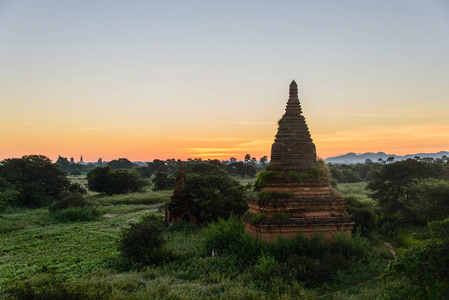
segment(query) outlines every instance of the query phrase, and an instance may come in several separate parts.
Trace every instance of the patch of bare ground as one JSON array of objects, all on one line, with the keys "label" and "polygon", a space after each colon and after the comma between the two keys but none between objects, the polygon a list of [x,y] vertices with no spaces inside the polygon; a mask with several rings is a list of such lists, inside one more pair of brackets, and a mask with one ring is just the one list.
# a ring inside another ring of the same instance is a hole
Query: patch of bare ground
[{"label": "patch of bare ground", "polygon": [[115,218],[116,217],[120,215],[118,214],[105,214],[101,216],[103,219]]}]

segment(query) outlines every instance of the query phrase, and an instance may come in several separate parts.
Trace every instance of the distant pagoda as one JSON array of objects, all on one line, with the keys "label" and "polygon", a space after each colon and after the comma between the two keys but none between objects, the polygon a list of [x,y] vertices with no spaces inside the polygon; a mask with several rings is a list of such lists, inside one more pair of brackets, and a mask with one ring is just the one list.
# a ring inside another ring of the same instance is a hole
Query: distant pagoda
[{"label": "distant pagoda", "polygon": [[273,240],[279,236],[292,237],[300,232],[306,236],[321,233],[329,239],[335,232],[343,232],[350,235],[354,224],[344,213],[346,201],[334,191],[329,182],[330,175],[323,162],[317,162],[315,146],[313,142],[300,105],[296,81],[292,81],[290,85],[290,94],[287,104],[285,113],[279,121],[278,133],[272,146],[271,160],[265,171],[260,174],[256,182],[259,192],[248,199],[249,210],[245,218],[246,231],[251,233],[252,237]]}]

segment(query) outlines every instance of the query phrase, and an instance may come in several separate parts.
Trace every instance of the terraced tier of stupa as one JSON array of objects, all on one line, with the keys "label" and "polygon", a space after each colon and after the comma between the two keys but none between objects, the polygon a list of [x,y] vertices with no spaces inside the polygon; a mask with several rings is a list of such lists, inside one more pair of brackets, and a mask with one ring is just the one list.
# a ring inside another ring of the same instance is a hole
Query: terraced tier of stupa
[{"label": "terraced tier of stupa", "polygon": [[245,217],[245,229],[254,237],[270,241],[275,239],[279,236],[292,237],[300,232],[305,235],[322,234],[327,238],[331,238],[333,233],[343,232],[350,235],[354,224],[345,214],[345,201],[331,186],[329,172],[323,161],[317,160],[316,149],[312,139],[299,102],[297,85],[294,80],[290,85],[290,94],[286,108],[285,113],[279,121],[279,128],[271,152],[271,160],[265,171],[260,174],[256,183],[259,190],[257,194],[248,198],[249,211]]}]

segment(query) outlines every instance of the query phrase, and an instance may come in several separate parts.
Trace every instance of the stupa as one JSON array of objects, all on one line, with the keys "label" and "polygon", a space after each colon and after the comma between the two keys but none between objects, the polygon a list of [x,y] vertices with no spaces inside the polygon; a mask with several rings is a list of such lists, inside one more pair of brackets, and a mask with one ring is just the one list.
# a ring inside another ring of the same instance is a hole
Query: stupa
[{"label": "stupa", "polygon": [[249,197],[248,202],[249,210],[245,217],[245,229],[254,237],[270,241],[275,239],[279,236],[292,237],[300,232],[307,236],[322,234],[327,238],[331,238],[333,233],[342,232],[350,235],[354,224],[345,214],[345,200],[332,187],[329,181],[330,177],[329,171],[322,160],[317,161],[316,150],[300,106],[297,84],[294,80],[290,85],[290,94],[287,104],[285,113],[279,121],[278,133],[272,146],[271,155],[271,160],[265,171],[260,173],[256,183],[257,194]]},{"label": "stupa", "polygon": [[194,211],[189,207],[188,202],[185,196],[185,187],[186,177],[184,172],[182,162],[181,164],[177,178],[175,180],[175,186],[174,193],[172,197],[170,202],[166,204],[165,209],[165,222],[167,226],[172,223],[178,223],[181,221],[196,223],[196,215]]}]

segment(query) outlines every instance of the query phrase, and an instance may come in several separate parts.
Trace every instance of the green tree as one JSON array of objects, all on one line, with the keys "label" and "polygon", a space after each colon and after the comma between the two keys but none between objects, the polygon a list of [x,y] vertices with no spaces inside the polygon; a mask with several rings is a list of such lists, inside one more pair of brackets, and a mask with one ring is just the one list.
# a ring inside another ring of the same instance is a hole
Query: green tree
[{"label": "green tree", "polygon": [[69,160],[65,157],[58,156],[56,163],[59,167],[62,170],[68,173],[70,172],[71,168],[70,169],[70,164]]},{"label": "green tree", "polygon": [[124,230],[119,241],[118,248],[123,258],[132,264],[137,266],[155,264],[159,264],[167,260],[169,253],[161,248],[165,242],[163,236],[164,224],[162,218],[152,215],[151,215],[144,218],[140,223],[132,224],[130,228]]},{"label": "green tree", "polygon": [[174,188],[174,183],[175,179],[171,177],[170,178],[166,172],[157,172],[152,180],[153,184],[154,182],[154,186],[153,190],[155,191],[160,190],[165,190]]},{"label": "green tree", "polygon": [[395,260],[389,264],[385,277],[388,280],[395,277],[405,276],[411,281],[415,299],[448,299],[449,293],[449,219],[431,222],[427,225],[431,235],[431,240],[419,245],[416,245],[404,251],[399,253]]},{"label": "green tree", "polygon": [[11,158],[3,160],[0,167],[0,176],[15,190],[19,191],[20,195],[18,201],[15,205],[33,207],[37,207],[50,204],[53,199],[56,199],[63,190],[67,189],[70,183],[65,172],[59,169],[58,166],[51,163],[50,159],[42,155],[27,155],[20,158]]},{"label": "green tree", "polygon": [[246,154],[244,157],[244,160],[247,164],[250,160],[251,162],[251,155],[250,154]]},{"label": "green tree", "polygon": [[449,216],[449,182],[445,180],[430,178],[415,181],[408,186],[407,185],[406,191],[410,196],[410,201],[405,204],[408,209],[414,216],[419,223],[425,224],[430,221],[439,220],[443,220]]},{"label": "green tree", "polygon": [[188,174],[186,180],[186,185],[185,189],[186,197],[190,208],[196,212],[200,222],[206,222],[219,219],[219,217],[224,218],[228,218],[233,213],[241,216],[248,208],[246,198],[244,192],[245,188],[236,181],[228,176],[213,175],[207,174]]},{"label": "green tree", "polygon": [[110,161],[108,164],[108,165],[112,170],[123,169],[130,169],[136,166],[136,165],[127,159],[125,158],[118,158],[118,159]]},{"label": "green tree", "polygon": [[243,178],[247,175],[251,177],[254,177],[257,172],[257,171],[253,165],[249,164],[244,164],[244,163],[240,161],[241,162],[232,163],[227,166],[226,170],[229,175],[234,176],[239,176]]},{"label": "green tree", "polygon": [[97,167],[88,172],[87,177],[88,183],[88,187],[90,190],[109,195],[117,194],[121,194],[131,192],[137,192],[140,187],[139,177],[135,174],[123,169],[112,171],[110,167],[106,166],[107,167]]},{"label": "green tree", "polygon": [[350,217],[355,223],[353,230],[354,233],[358,230],[362,230],[362,234],[367,234],[373,231],[377,228],[377,216],[374,211],[375,201],[368,199],[364,199],[359,196],[355,194],[344,195],[344,199],[347,201],[346,206],[346,210]]},{"label": "green tree", "polygon": [[389,215],[396,213],[404,217],[407,217],[407,208],[405,204],[410,201],[410,193],[407,187],[410,184],[416,179],[434,178],[439,179],[443,179],[447,177],[444,167],[438,164],[427,163],[410,159],[403,161],[399,161],[393,164],[389,164],[383,165],[379,171],[373,173],[373,178],[366,187],[373,192],[372,198],[378,201],[379,204],[385,213]]},{"label": "green tree", "polygon": [[395,159],[393,156],[391,156],[387,158],[387,163],[393,163]]},{"label": "green tree", "polygon": [[168,167],[167,167],[165,162],[161,160],[157,159],[156,159],[152,162],[148,163],[148,166],[151,174],[154,174],[158,172],[166,172],[168,171]]},{"label": "green tree", "polygon": [[260,163],[263,165],[265,165],[268,159],[268,158],[266,155],[260,158]]}]

